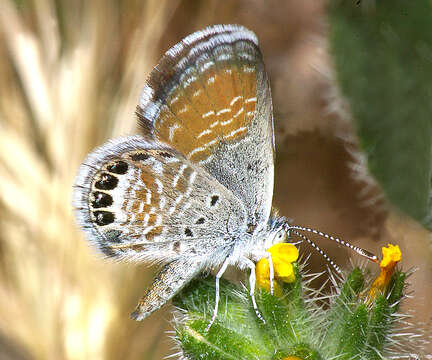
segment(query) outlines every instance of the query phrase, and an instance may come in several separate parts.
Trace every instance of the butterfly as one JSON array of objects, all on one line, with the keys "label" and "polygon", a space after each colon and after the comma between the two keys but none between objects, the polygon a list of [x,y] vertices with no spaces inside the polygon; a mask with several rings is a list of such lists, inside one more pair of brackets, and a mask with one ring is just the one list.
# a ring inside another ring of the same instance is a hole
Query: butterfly
[{"label": "butterfly", "polygon": [[219,295],[219,280],[229,265],[250,270],[250,289],[254,307],[257,311],[254,297],[255,279],[255,262],[263,257],[272,258],[266,250],[274,244],[286,241],[289,234],[294,233],[309,241],[299,230],[314,232],[356,249],[365,256],[373,256],[340,240],[312,229],[288,225],[287,220],[272,213],[275,150],[271,92],[257,38],[254,33],[239,25],[215,25],[191,34],[167,51],[151,73],[142,94],[136,111],[143,134],[113,139],[91,152],[79,168],[74,187],[73,203],[77,219],[90,242],[107,257],[124,261],[162,264],[160,271],[132,314],[133,319],[142,320],[165,304],[192,279],[204,270],[217,270],[215,310],[212,321],[216,318]]}]

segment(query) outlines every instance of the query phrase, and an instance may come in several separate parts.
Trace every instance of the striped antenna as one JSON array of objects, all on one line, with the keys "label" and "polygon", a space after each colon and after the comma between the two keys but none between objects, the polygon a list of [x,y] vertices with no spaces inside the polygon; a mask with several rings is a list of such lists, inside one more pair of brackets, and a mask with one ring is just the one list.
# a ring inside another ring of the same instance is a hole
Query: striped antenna
[{"label": "striped antenna", "polygon": [[297,231],[290,228],[290,230],[289,231],[306,241],[317,251],[318,251],[325,260],[340,274],[342,274],[342,272],[339,267],[339,266],[335,264],[333,260],[321,249],[311,240],[305,236],[306,235],[300,233]]},{"label": "striped antenna", "polygon": [[331,260],[329,256],[322,251],[315,243],[304,235],[298,232],[303,231],[312,233],[320,236],[335,242],[340,245],[344,246],[352,250],[371,261],[378,263],[379,261],[377,256],[370,252],[366,250],[351,244],[331,235],[322,232],[317,230],[305,227],[299,226],[292,226],[285,222],[285,230],[294,234],[306,241],[316,250],[323,256],[325,260],[329,262],[332,267],[339,273],[341,273],[340,268]]}]

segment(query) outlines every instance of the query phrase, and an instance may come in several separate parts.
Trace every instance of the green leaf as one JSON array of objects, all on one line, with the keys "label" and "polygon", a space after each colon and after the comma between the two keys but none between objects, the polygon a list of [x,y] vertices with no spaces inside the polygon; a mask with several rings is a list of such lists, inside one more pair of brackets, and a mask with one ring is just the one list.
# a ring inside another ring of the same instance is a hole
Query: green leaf
[{"label": "green leaf", "polygon": [[369,319],[368,318],[368,311],[366,305],[362,304],[357,307],[348,320],[344,326],[344,330],[339,342],[338,353],[341,354],[340,359],[345,359],[347,360],[357,358],[362,354],[367,340],[367,328]]},{"label": "green leaf", "polygon": [[333,1],[329,14],[329,43],[335,69],[337,82],[343,96],[348,100],[356,126],[362,150],[367,157],[370,171],[378,181],[390,202],[407,214],[424,223],[429,215],[429,198],[431,182],[432,115],[432,2],[425,0],[408,1],[404,0],[355,1]]},{"label": "green leaf", "polygon": [[379,294],[376,298],[371,312],[368,333],[368,345],[365,349],[365,355],[367,359],[376,360],[382,359],[380,354],[388,343],[388,339],[396,318],[391,316],[398,311],[400,301],[403,295],[404,284],[406,278],[406,274],[399,271],[393,275],[386,294]]},{"label": "green leaf", "polygon": [[192,358],[219,359],[249,359],[270,358],[271,354],[268,350],[273,345],[266,344],[272,340],[259,333],[256,326],[249,326],[255,323],[256,314],[250,314],[249,303],[249,298],[245,296],[240,296],[240,289],[233,284],[222,279],[220,283],[220,296],[218,316],[208,332],[207,329],[213,315],[215,298],[215,278],[211,278],[192,281],[174,300],[174,304],[179,307],[188,310],[188,321],[177,328],[177,336],[182,344],[183,351]]},{"label": "green leaf", "polygon": [[284,296],[280,298],[272,295],[267,291],[263,289],[258,289],[257,294],[257,303],[261,313],[266,321],[265,325],[255,316],[258,326],[265,332],[271,334],[272,340],[276,345],[282,347],[288,343],[292,344],[296,344],[300,335],[307,329],[304,324],[307,320],[309,315],[305,307],[303,297],[301,283],[302,278],[298,270],[297,264],[294,264],[294,268],[296,279],[293,283],[287,283],[283,284]]},{"label": "green leaf", "polygon": [[265,321],[261,320],[256,314],[247,288],[238,286],[221,279],[219,310],[215,321],[209,331],[207,329],[214,311],[215,291],[215,279],[211,277],[194,281],[175,297],[174,304],[184,312],[185,316],[177,319],[176,324],[177,339],[187,359],[256,360],[280,360],[291,357],[297,357],[303,360],[342,359],[382,359],[390,338],[395,333],[394,325],[396,317],[391,316],[398,311],[399,302],[403,295],[405,273],[396,272],[385,292],[366,304],[364,275],[361,269],[357,268],[353,270],[331,299],[329,306],[318,305],[321,301],[321,297],[305,291],[301,275],[295,263],[296,282],[283,285],[283,295],[279,297],[271,295],[268,291],[256,288],[256,297],[259,311]]},{"label": "green leaf", "polygon": [[331,308],[327,312],[326,317],[327,317],[326,321],[328,325],[324,334],[323,347],[332,354],[337,354],[334,352],[337,348],[333,345],[338,342],[340,338],[345,337],[346,324],[352,316],[352,312],[358,301],[360,292],[363,290],[364,284],[364,276],[362,272],[359,268],[355,268],[348,276],[346,280],[342,285],[339,295],[333,299]]}]

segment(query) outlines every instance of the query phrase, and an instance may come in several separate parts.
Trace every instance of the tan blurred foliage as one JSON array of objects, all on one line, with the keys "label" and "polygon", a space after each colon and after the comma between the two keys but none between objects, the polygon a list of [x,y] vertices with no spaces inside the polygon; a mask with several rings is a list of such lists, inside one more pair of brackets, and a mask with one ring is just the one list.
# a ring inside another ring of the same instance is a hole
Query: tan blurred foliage
[{"label": "tan blurred foliage", "polygon": [[[151,279],[152,269],[102,261],[93,255],[74,223],[71,206],[72,184],[78,165],[90,150],[112,136],[136,132],[134,111],[141,89],[150,70],[167,49],[189,33],[214,23],[241,23],[257,33],[270,77],[273,91],[278,152],[275,194],[275,204],[283,215],[293,218],[295,223],[313,227],[335,234],[378,253],[379,246],[389,241],[401,244],[405,256],[403,267],[419,266],[419,270],[411,278],[416,295],[408,305],[418,311],[415,319],[430,321],[430,311],[425,300],[431,296],[430,234],[411,221],[388,211],[378,189],[359,175],[365,172],[357,158],[350,124],[340,119],[332,106],[332,96],[325,45],[324,1],[246,1],[97,0],[93,1],[41,0],[1,0],[0,7],[0,359],[159,359],[175,351],[165,331],[170,329],[170,306],[154,315],[147,321],[138,324],[129,319],[129,314]],[[330,244],[321,244],[343,266],[348,265],[348,253]],[[325,265],[318,256],[313,256],[312,267],[321,271]]]}]

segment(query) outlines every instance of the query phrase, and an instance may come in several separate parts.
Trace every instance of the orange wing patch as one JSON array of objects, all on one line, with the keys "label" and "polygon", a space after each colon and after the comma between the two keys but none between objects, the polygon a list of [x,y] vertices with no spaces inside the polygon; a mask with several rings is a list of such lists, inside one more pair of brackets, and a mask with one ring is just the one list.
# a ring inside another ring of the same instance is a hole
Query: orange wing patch
[{"label": "orange wing patch", "polygon": [[[165,159],[160,155],[165,153],[154,150],[146,150],[145,153],[136,152],[128,155],[131,161],[135,163],[137,171],[136,178],[131,180],[129,189],[127,191],[128,196],[124,200],[122,206],[122,210],[128,215],[120,225],[123,226],[139,228],[141,230],[134,233],[129,234],[129,238],[137,238],[145,235],[146,241],[151,242],[158,241],[158,236],[162,235],[163,229],[162,223],[163,221],[162,214],[176,211],[184,197],[183,195],[177,196],[173,205],[172,200],[166,197],[171,193],[169,189],[173,188],[179,194],[187,194],[188,188],[193,181],[194,174],[194,170],[181,162],[175,161],[171,161],[168,168],[169,158]],[[151,163],[144,163],[139,161],[133,160],[136,155],[150,158]],[[118,248],[129,247],[124,245],[119,245]],[[172,159],[175,157],[168,156]]]},{"label": "orange wing patch", "polygon": [[206,59],[196,70],[187,72],[183,77],[180,84],[171,92],[167,99],[166,104],[162,106],[160,114],[154,125],[158,135],[161,139],[171,144],[193,162],[200,162],[208,159],[220,142],[229,142],[241,140],[246,135],[251,122],[255,114],[256,98],[256,69],[252,65],[231,63],[217,64],[211,59]]},{"label": "orange wing patch", "polygon": [[[245,202],[251,224],[266,223],[270,214],[273,184],[273,156],[274,156],[271,95],[262,57],[255,35],[247,31],[228,26],[219,28],[220,32],[196,34],[187,38],[168,51],[151,74],[146,86],[143,90],[137,112],[146,137],[152,140],[156,139],[171,146],[181,153],[185,158],[207,170],[220,183],[232,191]],[[250,158],[254,158],[254,162],[250,163]]]}]

